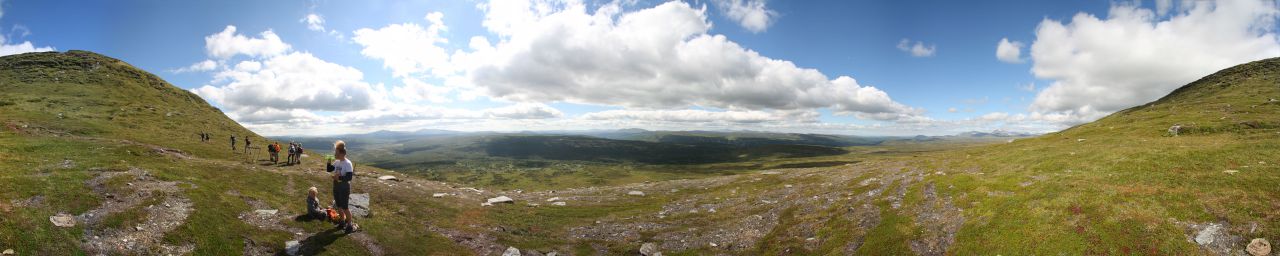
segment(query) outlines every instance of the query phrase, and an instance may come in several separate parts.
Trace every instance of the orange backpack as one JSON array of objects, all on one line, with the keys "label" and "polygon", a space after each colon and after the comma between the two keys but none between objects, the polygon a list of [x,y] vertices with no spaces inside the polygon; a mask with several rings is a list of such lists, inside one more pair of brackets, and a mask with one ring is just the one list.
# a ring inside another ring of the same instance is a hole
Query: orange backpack
[{"label": "orange backpack", "polygon": [[336,220],[339,216],[337,212],[334,208],[331,207],[326,209],[326,213],[330,221],[335,221],[336,223]]}]

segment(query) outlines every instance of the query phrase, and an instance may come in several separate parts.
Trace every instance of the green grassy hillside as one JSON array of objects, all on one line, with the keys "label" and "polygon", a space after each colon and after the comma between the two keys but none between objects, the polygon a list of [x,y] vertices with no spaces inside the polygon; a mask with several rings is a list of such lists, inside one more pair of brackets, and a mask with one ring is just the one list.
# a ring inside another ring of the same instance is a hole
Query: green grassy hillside
[{"label": "green grassy hillside", "polygon": [[[235,134],[240,141],[236,145],[242,146],[244,136],[248,135],[261,142],[262,138],[227,117],[195,94],[169,84],[158,77],[119,60],[90,52],[73,50],[65,53],[53,52],[31,53],[0,57],[0,122],[19,130],[44,130],[62,132],[72,135],[110,139],[121,139],[150,144],[161,145],[200,156],[226,158],[230,157],[229,136]],[[197,137],[200,132],[212,133],[210,141],[202,143]]]}]

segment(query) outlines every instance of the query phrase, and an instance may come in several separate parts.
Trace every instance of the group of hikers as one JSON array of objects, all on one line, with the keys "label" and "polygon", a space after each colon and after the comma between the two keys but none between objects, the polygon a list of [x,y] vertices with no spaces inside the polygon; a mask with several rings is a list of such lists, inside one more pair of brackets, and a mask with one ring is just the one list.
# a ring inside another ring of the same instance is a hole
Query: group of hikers
[{"label": "group of hikers", "polygon": [[[335,223],[334,228],[342,230],[347,233],[354,232],[359,229],[359,225],[354,223],[354,218],[349,208],[351,189],[351,183],[355,177],[354,166],[351,160],[347,158],[347,153],[346,143],[340,140],[334,143],[332,156],[326,156],[326,172],[331,173],[333,202],[332,206],[323,209],[317,195],[319,190],[315,187],[310,187],[307,193],[307,210],[310,218],[328,221]],[[287,144],[287,165],[300,164],[300,158],[304,150],[300,143],[292,142]],[[274,142],[268,145],[268,151],[270,155],[270,160],[274,163],[278,162],[278,154],[284,147],[278,142]],[[244,136],[244,148],[247,154],[251,147],[250,136]],[[210,140],[211,134],[201,131],[198,135],[202,142]],[[233,153],[236,149],[236,137],[233,133],[230,137],[230,143]]]},{"label": "group of hikers", "polygon": [[[287,150],[287,159],[285,165],[301,164],[300,158],[303,153],[303,148],[301,144],[296,142],[289,142]],[[270,160],[273,164],[278,162],[279,158],[278,156],[281,151],[284,151],[284,148],[277,142],[268,145],[268,151],[270,156]]]},{"label": "group of hikers", "polygon": [[[287,152],[287,157],[285,165],[301,164],[301,157],[304,151],[302,144],[295,142],[291,142],[287,144],[287,149],[277,141],[268,144],[267,149],[269,156],[269,160],[274,164],[279,164],[279,152]],[[250,136],[246,136],[243,138],[244,144],[243,149],[246,154],[252,150],[252,141]],[[236,135],[232,134],[229,140],[231,149],[233,152],[237,150],[237,140]],[[197,134],[201,142],[208,141],[211,136],[209,133],[201,132]]]}]

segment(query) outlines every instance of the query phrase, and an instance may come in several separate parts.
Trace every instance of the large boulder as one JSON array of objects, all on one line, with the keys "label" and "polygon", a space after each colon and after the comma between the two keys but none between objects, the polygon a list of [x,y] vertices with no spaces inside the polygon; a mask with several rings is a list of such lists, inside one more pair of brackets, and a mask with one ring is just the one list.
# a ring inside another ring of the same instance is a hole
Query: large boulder
[{"label": "large boulder", "polygon": [[355,215],[358,217],[367,217],[371,215],[370,202],[370,198],[369,194],[351,194],[349,200],[349,209],[353,215]]}]

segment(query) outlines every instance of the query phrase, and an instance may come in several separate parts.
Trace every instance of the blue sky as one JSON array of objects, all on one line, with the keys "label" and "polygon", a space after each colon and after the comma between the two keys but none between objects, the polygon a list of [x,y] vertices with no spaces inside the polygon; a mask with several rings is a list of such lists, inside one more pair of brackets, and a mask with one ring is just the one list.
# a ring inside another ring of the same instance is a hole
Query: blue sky
[{"label": "blue sky", "polygon": [[[266,134],[327,134],[381,130],[451,129],[458,130],[566,130],[615,128],[749,130],[877,135],[949,134],[964,131],[997,129],[1044,132],[1086,122],[1129,106],[1145,103],[1203,75],[1242,62],[1280,55],[1280,39],[1274,34],[1277,13],[1275,1],[1192,2],[1158,1],[1122,2],[1098,1],[773,1],[757,0],[569,2],[534,0],[395,2],[367,1],[41,1],[7,0],[0,2],[0,31],[5,35],[0,54],[45,50],[91,50],[121,59],[202,96],[253,130]],[[1019,46],[1008,45],[1003,60],[996,55],[1002,39]]]}]

